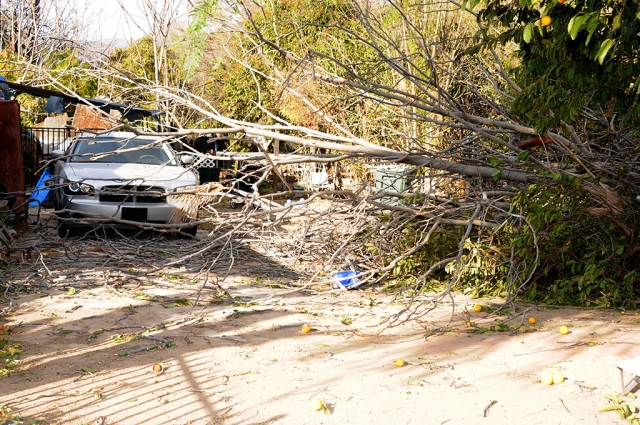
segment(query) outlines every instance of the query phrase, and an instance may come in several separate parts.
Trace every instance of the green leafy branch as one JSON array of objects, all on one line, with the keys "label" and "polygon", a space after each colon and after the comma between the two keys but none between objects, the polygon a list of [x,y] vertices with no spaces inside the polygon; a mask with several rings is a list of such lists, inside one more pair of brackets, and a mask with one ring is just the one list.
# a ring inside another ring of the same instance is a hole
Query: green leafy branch
[{"label": "green leafy branch", "polygon": [[[629,404],[622,400],[622,394],[614,394],[603,390],[603,396],[610,402],[598,411],[601,412],[616,411],[622,419],[626,419],[631,424],[636,425],[640,425],[640,419],[635,416],[636,407]],[[626,397],[637,398],[633,393],[629,393]]]}]

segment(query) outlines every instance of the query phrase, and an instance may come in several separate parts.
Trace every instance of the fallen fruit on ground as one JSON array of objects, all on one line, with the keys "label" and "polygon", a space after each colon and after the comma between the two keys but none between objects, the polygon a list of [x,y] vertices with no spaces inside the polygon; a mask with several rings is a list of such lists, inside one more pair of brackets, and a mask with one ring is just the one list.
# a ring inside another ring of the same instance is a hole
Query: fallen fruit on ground
[{"label": "fallen fruit on ground", "polygon": [[301,329],[303,333],[307,333],[310,332],[311,328],[311,326],[310,325],[305,323],[305,324],[302,325]]},{"label": "fallen fruit on ground", "polygon": [[552,20],[550,16],[546,15],[541,18],[541,23],[543,26],[547,26],[551,24]]},{"label": "fallen fruit on ground", "polygon": [[162,371],[163,368],[161,364],[157,363],[153,365],[153,371],[158,372]]},{"label": "fallen fruit on ground", "polygon": [[541,382],[546,385],[552,385],[554,382],[553,373],[550,371],[546,370],[542,372],[541,378]]},{"label": "fallen fruit on ground", "polygon": [[530,317],[528,320],[528,321],[530,324],[534,324],[536,323],[536,319],[534,317]]},{"label": "fallen fruit on ground", "polygon": [[476,312],[481,312],[483,308],[480,304],[476,304],[475,306],[474,304],[473,310]]},{"label": "fallen fruit on ground", "polygon": [[560,372],[553,372],[552,377],[553,381],[554,382],[552,383],[557,385],[563,383],[565,378],[564,377]]},{"label": "fallen fruit on ground", "polygon": [[399,359],[395,361],[396,366],[401,367],[402,367],[406,364],[405,363],[403,359]]},{"label": "fallen fruit on ground", "polygon": [[323,409],[324,405],[321,399],[316,398],[311,400],[311,408],[317,411]]},{"label": "fallen fruit on ground", "polygon": [[567,335],[569,332],[569,330],[567,326],[563,325],[559,327],[559,333],[563,335]]}]

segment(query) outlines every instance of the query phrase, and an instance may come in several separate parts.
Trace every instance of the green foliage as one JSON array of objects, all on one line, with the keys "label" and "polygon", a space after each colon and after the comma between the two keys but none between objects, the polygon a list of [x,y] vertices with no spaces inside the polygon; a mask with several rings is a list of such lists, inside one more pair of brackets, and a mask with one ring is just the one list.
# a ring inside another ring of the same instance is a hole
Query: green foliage
[{"label": "green foliage", "polygon": [[[166,57],[167,70],[163,69],[161,59],[157,57],[159,53],[151,37],[146,36],[137,40],[125,48],[116,49],[109,58],[109,63],[126,78],[116,75],[107,78],[118,91],[108,95],[113,98],[138,104],[144,107],[155,108],[155,93],[140,89],[137,83],[145,85],[156,81],[160,86],[164,85],[164,81],[157,81],[166,71],[167,85],[179,87],[183,76],[178,55],[172,50],[166,51]],[[128,99],[122,99],[123,89],[126,89]]]},{"label": "green foliage", "polygon": [[[258,107],[258,101],[263,108],[269,108],[273,106],[275,100],[270,89],[270,85],[263,75],[255,73],[237,62],[223,64],[216,72],[218,78],[224,78],[218,102],[225,115],[231,116],[237,119],[258,123],[269,124],[273,122],[272,118],[264,114],[263,109]],[[254,70],[266,70],[267,65],[256,58],[248,58]]]},{"label": "green foliage", "polygon": [[[474,296],[497,296],[516,295],[549,304],[606,307],[623,306],[634,309],[640,275],[637,268],[640,256],[632,246],[632,236],[627,232],[639,218],[632,208],[613,219],[592,210],[597,201],[592,194],[582,189],[578,179],[557,174],[551,182],[532,185],[520,191],[512,202],[512,209],[525,217],[531,227],[510,222],[496,230],[476,229],[464,243],[461,261],[453,261],[430,277],[430,282],[420,290],[430,290],[441,287],[457,276],[455,289]],[[391,273],[396,280],[395,288],[402,287],[419,290],[416,279],[438,261],[456,255],[463,229],[455,227],[443,227],[433,234],[428,245],[397,262]],[[419,235],[424,234],[418,221],[410,221],[405,225],[401,238],[393,241],[392,249],[383,249],[375,243],[366,242],[365,247],[371,256],[385,255],[385,266],[400,253],[407,252],[419,242]]]},{"label": "green foliage", "polygon": [[[603,390],[603,394],[608,403],[598,411],[601,412],[605,412],[614,411],[618,413],[621,419],[625,420],[632,425],[640,425],[640,419],[634,415],[636,410],[635,406],[631,405],[622,399],[623,394],[614,394]],[[625,396],[631,398],[636,398],[633,393],[630,393]]]},{"label": "green foliage", "polygon": [[75,51],[68,51],[58,51],[51,54],[47,57],[47,62],[44,66],[56,80],[58,86],[50,87],[54,90],[59,90],[60,87],[71,87],[76,94],[86,97],[96,97],[98,90],[98,80],[92,71],[90,65],[77,56]]},{"label": "green foliage", "polygon": [[[25,70],[23,63],[26,59],[19,56],[8,49],[0,51],[0,65],[3,69],[1,73],[10,81],[21,83],[27,80],[30,85],[58,91],[61,86],[69,87],[77,94],[87,97],[96,97],[98,85],[96,76],[89,71],[90,67],[87,63],[78,58],[75,51],[67,50],[52,52],[48,55],[46,62],[40,65],[54,78],[58,85],[51,85],[51,81],[43,79],[35,73]],[[21,121],[24,126],[32,126],[43,121],[46,115],[43,110],[47,100],[46,98],[41,98],[26,94],[16,96],[20,103]],[[72,115],[72,105],[68,111]]]},{"label": "green foliage", "polygon": [[[521,0],[518,8],[496,0],[490,0],[480,11],[480,18],[487,26],[499,28],[499,35],[493,35],[489,30],[482,34],[482,42],[468,52],[477,52],[481,46],[502,44],[512,41],[518,43],[522,63],[515,71],[516,79],[523,89],[517,96],[513,111],[523,118],[529,119],[542,132],[563,120],[570,123],[575,121],[581,109],[587,106],[608,116],[616,112],[630,125],[640,125],[640,44],[637,37],[640,32],[640,3],[627,0],[572,0],[562,4],[555,0]],[[542,16],[549,16],[552,22],[547,26],[541,25]]]},{"label": "green foliage", "polygon": [[509,240],[508,235],[489,235],[479,235],[472,239],[467,239],[464,244],[464,253],[461,259],[460,265],[455,261],[448,264],[445,269],[450,275],[454,275],[460,266],[459,280],[456,288],[473,297],[492,296],[506,296],[509,289],[509,270],[506,246]]},{"label": "green foliage", "polygon": [[[574,305],[607,307],[624,305],[630,307],[635,307],[634,286],[638,278],[637,267],[638,255],[633,256],[629,249],[631,239],[617,223],[606,216],[593,214],[589,209],[593,202],[592,195],[579,189],[579,180],[557,175],[557,183],[532,185],[520,192],[512,205],[513,210],[522,210],[537,235],[540,254],[539,266],[533,282],[526,290],[525,298],[538,299],[550,304],[570,304]],[[513,242],[516,256],[533,262],[535,253],[532,248],[534,244],[532,230],[524,226],[514,237]]]},{"label": "green foliage", "polygon": [[[455,255],[459,239],[461,235],[461,229],[456,227],[450,228],[443,228],[433,233],[428,244],[424,247],[411,255],[405,257],[396,264],[392,271],[392,276],[402,278],[412,275],[420,274],[427,270],[431,265],[442,259]],[[418,241],[420,234],[414,226],[415,222],[411,221],[405,225],[402,237],[394,243],[394,250],[397,252],[408,252]],[[393,257],[389,257],[386,261],[388,265]],[[372,253],[372,248],[368,249]]]},{"label": "green foliage", "polygon": [[186,31],[184,46],[186,54],[183,67],[186,79],[190,80],[202,61],[204,54],[208,34],[207,27],[207,20],[214,15],[218,0],[201,0],[193,6],[190,12],[191,21]]},{"label": "green foliage", "polygon": [[[458,280],[455,289],[474,296],[500,296],[505,295],[509,285],[507,259],[504,249],[510,239],[508,234],[495,235],[485,230],[480,231],[464,242],[464,251],[458,272],[458,262],[453,261],[434,273],[423,289],[432,290],[446,286],[453,276],[458,274]],[[454,257],[458,252],[460,240],[465,230],[458,226],[443,226],[433,233],[428,244],[416,252],[401,259],[391,271],[391,276],[397,280],[396,286],[416,287],[415,280],[434,264],[446,258]],[[419,235],[423,233],[418,224],[412,220],[405,225],[402,237],[393,243],[393,255],[386,258],[385,265],[389,264],[398,253],[407,252],[419,242]],[[383,252],[376,244],[367,243],[365,247],[370,255],[376,256]]]},{"label": "green foliage", "polygon": [[[308,77],[307,66],[300,66],[303,58],[312,59],[314,64],[337,74],[354,71],[376,79],[383,75],[375,63],[380,61],[373,49],[357,37],[363,30],[356,19],[355,11],[350,2],[343,0],[320,2],[307,2],[300,0],[265,3],[251,13],[252,22],[245,21],[246,36],[220,41],[236,59],[218,57],[213,61],[203,57],[199,76],[206,72],[202,86],[206,87],[207,93],[223,115],[263,124],[272,124],[280,119],[293,124],[319,130],[327,123],[301,97],[309,99],[337,122],[349,127],[355,126],[355,134],[359,131],[357,124],[363,114],[371,113],[374,120],[375,107],[368,102],[355,102],[351,99],[344,100],[337,88],[322,84]],[[208,42],[212,48],[216,41],[216,35],[210,35]],[[262,37],[270,42],[262,42]]]}]

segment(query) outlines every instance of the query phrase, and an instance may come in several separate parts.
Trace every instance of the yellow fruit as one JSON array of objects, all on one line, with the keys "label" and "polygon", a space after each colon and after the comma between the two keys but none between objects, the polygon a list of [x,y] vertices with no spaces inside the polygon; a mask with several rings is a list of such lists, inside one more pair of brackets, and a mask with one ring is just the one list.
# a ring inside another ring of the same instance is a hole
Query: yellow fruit
[{"label": "yellow fruit", "polygon": [[563,325],[559,327],[559,333],[563,335],[567,335],[569,332],[569,330],[567,326]]},{"label": "yellow fruit", "polygon": [[566,2],[566,0],[558,0],[558,3],[562,4]]},{"label": "yellow fruit", "polygon": [[476,312],[481,312],[483,308],[480,304],[476,304],[475,306],[474,304],[473,310]]},{"label": "yellow fruit", "polygon": [[157,363],[153,365],[153,371],[158,372],[162,371],[163,369],[162,365],[158,363]]},{"label": "yellow fruit", "polygon": [[553,372],[552,375],[553,384],[557,384],[556,385],[560,384],[564,382],[564,376],[559,372]]},{"label": "yellow fruit", "polygon": [[402,367],[406,364],[405,363],[403,359],[399,359],[395,361],[396,366],[401,367]]},{"label": "yellow fruit", "polygon": [[311,327],[310,325],[305,323],[305,324],[302,325],[301,330],[303,333],[307,333],[311,331]]},{"label": "yellow fruit", "polygon": [[541,23],[543,26],[547,26],[551,24],[552,20],[550,16],[546,15],[541,18]]},{"label": "yellow fruit", "polygon": [[310,405],[311,403],[311,408],[317,411],[323,409],[324,405],[321,399],[315,398],[317,399],[312,399]]},{"label": "yellow fruit", "polygon": [[546,385],[552,385],[554,382],[553,373],[550,371],[543,371],[541,377],[541,382]]},{"label": "yellow fruit", "polygon": [[528,321],[530,324],[534,324],[536,323],[536,319],[534,317],[530,317],[528,320]]}]

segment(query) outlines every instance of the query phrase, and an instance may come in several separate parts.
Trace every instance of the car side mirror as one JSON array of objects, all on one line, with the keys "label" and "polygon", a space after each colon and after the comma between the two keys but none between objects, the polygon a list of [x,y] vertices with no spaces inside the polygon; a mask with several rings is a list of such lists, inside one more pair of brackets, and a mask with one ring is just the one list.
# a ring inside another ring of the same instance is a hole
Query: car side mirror
[{"label": "car side mirror", "polygon": [[51,155],[58,157],[56,156],[62,156],[64,155],[64,151],[60,150],[53,150],[52,152],[51,150]]},{"label": "car side mirror", "polygon": [[180,161],[184,164],[186,165],[190,165],[194,163],[194,157],[190,155],[181,155],[180,157]]}]

